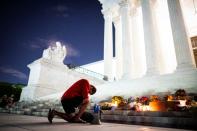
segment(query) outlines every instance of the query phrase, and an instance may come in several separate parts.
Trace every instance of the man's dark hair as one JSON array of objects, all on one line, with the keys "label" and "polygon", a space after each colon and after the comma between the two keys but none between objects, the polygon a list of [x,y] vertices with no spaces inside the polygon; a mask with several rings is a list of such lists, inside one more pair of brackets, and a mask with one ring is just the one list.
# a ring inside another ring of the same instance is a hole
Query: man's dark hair
[{"label": "man's dark hair", "polygon": [[91,94],[91,95],[95,94],[97,90],[95,86],[91,85],[90,84],[91,88],[91,91],[92,89]]}]

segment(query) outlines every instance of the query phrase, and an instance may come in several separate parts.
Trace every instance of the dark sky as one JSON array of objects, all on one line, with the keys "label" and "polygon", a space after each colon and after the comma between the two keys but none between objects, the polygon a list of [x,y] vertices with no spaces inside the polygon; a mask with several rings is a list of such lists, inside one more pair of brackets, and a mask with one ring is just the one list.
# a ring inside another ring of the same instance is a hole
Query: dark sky
[{"label": "dark sky", "polygon": [[0,53],[0,81],[12,82],[21,83],[27,84],[29,74],[29,70],[27,66],[29,64],[42,56],[42,51],[50,45],[56,41],[59,41],[66,45],[66,46],[69,51],[69,53],[64,62],[66,64],[70,64],[81,65],[97,61],[103,59],[103,38],[104,22],[103,17],[101,13],[101,6],[98,0],[0,0],[0,46],[1,44]]}]

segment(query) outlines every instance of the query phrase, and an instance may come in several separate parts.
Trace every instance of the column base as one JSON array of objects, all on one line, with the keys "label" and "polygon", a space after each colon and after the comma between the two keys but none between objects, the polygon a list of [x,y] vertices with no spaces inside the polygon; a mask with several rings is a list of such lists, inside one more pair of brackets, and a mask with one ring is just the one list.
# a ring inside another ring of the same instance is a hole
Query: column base
[{"label": "column base", "polygon": [[128,73],[124,73],[126,74],[123,74],[121,79],[126,80],[132,79],[131,75]]},{"label": "column base", "polygon": [[104,76],[103,80],[110,81],[114,81],[116,79],[114,78],[113,77],[108,75],[104,75]]},{"label": "column base", "polygon": [[147,71],[145,75],[144,76],[144,77],[148,77],[160,75],[160,74],[159,70],[151,69],[147,69]]},{"label": "column base", "polygon": [[192,64],[180,64],[182,65],[178,65],[174,73],[178,73],[191,72],[196,71],[197,67],[196,69]]}]

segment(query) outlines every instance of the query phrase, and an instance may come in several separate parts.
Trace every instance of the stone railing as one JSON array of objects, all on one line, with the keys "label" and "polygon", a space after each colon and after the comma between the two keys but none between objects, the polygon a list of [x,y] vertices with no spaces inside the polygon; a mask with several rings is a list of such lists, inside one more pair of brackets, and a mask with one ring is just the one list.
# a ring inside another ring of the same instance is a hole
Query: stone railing
[{"label": "stone railing", "polygon": [[97,78],[102,80],[106,80],[107,81],[108,80],[106,76],[102,74],[92,71],[82,67],[78,66],[74,66],[69,69],[71,69],[84,74]]}]

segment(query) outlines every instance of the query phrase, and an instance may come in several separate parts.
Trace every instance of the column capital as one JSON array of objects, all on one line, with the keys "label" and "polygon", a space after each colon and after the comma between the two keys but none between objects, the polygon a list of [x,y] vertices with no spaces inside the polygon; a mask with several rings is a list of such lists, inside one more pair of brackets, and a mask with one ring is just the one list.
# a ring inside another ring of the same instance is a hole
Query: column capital
[{"label": "column capital", "polygon": [[136,7],[134,7],[130,9],[130,15],[134,17],[135,16],[139,15],[138,8]]},{"label": "column capital", "polygon": [[101,11],[104,17],[104,19],[107,19],[112,18],[112,11],[108,9],[107,10],[103,10]]},{"label": "column capital", "polygon": [[130,4],[128,0],[122,0],[122,2],[121,0],[119,4],[120,10],[120,14],[122,15],[126,14],[124,15],[129,14],[130,10]]},{"label": "column capital", "polygon": [[129,0],[121,0],[119,3],[120,8],[129,8],[129,4],[130,4]]},{"label": "column capital", "polygon": [[148,7],[154,10],[155,7],[156,9],[158,2],[158,0],[140,0],[140,2],[139,2],[141,6],[145,5],[143,6]]},{"label": "column capital", "polygon": [[117,17],[113,17],[113,22],[115,26],[120,23],[120,19],[121,21],[120,16],[115,16]]}]

